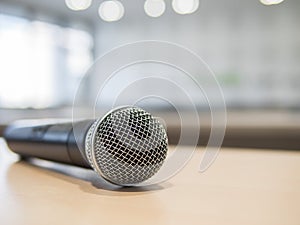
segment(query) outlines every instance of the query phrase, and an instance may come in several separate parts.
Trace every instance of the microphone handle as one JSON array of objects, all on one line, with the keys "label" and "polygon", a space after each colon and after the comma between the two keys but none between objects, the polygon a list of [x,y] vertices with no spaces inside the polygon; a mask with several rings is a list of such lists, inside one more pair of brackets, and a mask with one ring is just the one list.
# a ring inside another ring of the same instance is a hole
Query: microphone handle
[{"label": "microphone handle", "polygon": [[[92,119],[73,123],[65,123],[30,126],[18,126],[18,124],[13,124],[7,127],[4,132],[4,136],[10,149],[14,152],[18,154],[23,158],[34,157],[58,162],[68,164],[89,168],[92,168],[87,161],[85,154],[85,137],[90,127],[94,122]],[[80,129],[80,135],[77,136],[77,142],[76,142],[73,128]]]}]

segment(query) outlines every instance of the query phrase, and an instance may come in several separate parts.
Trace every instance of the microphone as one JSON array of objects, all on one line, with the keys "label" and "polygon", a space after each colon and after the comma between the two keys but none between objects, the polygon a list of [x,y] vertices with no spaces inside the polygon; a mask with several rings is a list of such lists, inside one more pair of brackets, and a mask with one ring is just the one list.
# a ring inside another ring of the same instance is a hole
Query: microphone
[{"label": "microphone", "polygon": [[4,132],[4,136],[10,149],[24,158],[33,157],[94,169],[99,175],[109,182],[115,184],[123,186],[129,186],[141,183],[151,177],[158,172],[167,156],[168,144],[168,140],[166,132],[162,124],[149,113],[140,108],[134,107],[123,107],[111,111],[102,118],[95,120],[87,120],[70,123],[64,123],[37,125],[25,125],[18,121],[8,126]]}]

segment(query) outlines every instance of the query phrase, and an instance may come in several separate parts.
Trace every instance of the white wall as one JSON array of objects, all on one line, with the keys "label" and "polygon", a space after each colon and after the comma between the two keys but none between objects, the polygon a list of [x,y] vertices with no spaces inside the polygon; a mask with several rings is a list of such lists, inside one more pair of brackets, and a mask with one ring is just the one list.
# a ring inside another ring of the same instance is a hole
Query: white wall
[{"label": "white wall", "polygon": [[[125,12],[124,18],[118,22],[108,23],[101,20],[97,14],[97,10],[101,1],[94,1],[92,7],[85,11],[79,12],[70,11],[62,0],[42,1],[32,0],[1,0],[0,5],[0,12],[11,13],[15,15],[39,19],[67,26],[77,27],[91,32],[94,38],[95,47],[94,52],[96,57],[101,55],[117,46],[132,42],[144,40],[159,40],[177,43],[191,49],[204,59],[215,73],[225,95],[227,106],[260,107],[300,107],[300,17],[300,0],[285,0],[282,4],[271,6],[264,6],[257,0],[201,0],[200,8],[195,14],[183,16],[176,14],[171,8],[171,0],[166,0],[167,8],[165,14],[158,18],[150,18],[144,13],[143,6],[144,1],[138,0],[120,0],[124,4]],[[98,91],[98,83],[93,79],[90,83],[91,87],[86,87],[84,95],[88,96],[90,90]],[[194,90],[193,97],[197,103],[201,104],[203,96],[197,95],[199,90]],[[145,86],[133,91],[132,96],[143,93]],[[119,79],[111,93],[117,93],[117,86],[124,81]],[[178,99],[179,103],[185,104],[182,100]]]},{"label": "white wall", "polygon": [[117,46],[136,41],[147,40],[162,40],[180,44],[194,51],[207,62],[216,75],[224,92],[227,105],[238,106],[271,106],[280,107],[293,106],[300,107],[300,28],[300,1],[294,0],[287,0],[282,4],[271,6],[264,6],[257,0],[228,0],[224,1],[214,0],[202,0],[199,10],[194,15],[180,16],[173,12],[170,5],[170,1],[167,1],[167,11],[161,18],[149,18],[143,11],[143,1],[130,0],[131,7],[127,7],[128,1],[124,1],[126,15],[121,21],[113,23],[106,23],[99,20],[96,37],[97,48],[95,55],[99,56]]}]

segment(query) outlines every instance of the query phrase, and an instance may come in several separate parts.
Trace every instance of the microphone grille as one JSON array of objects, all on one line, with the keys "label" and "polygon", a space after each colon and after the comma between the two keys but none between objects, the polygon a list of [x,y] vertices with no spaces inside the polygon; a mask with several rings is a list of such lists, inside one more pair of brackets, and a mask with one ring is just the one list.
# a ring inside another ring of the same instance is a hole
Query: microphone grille
[{"label": "microphone grille", "polygon": [[131,185],[143,182],[153,176],[161,167],[166,157],[168,142],[166,131],[160,122],[149,113],[140,108],[132,107],[126,107],[112,111],[103,118],[94,122],[88,133],[86,141],[86,154],[88,159],[94,170],[110,182],[121,185]]}]

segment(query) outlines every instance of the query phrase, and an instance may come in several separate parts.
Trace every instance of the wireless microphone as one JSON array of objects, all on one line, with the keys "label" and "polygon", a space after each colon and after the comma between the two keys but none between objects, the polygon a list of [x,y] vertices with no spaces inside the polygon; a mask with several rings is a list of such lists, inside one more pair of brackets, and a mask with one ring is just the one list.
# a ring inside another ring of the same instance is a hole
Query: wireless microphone
[{"label": "wireless microphone", "polygon": [[24,158],[33,157],[89,168],[93,168],[101,177],[114,184],[125,186],[135,185],[148,179],[154,175],[161,167],[167,155],[168,141],[166,132],[162,124],[149,113],[140,108],[134,107],[123,107],[111,111],[102,118],[97,120],[88,120],[71,123],[62,123],[42,125],[23,125],[17,122],[8,126],[4,132],[4,136],[11,150]]}]

